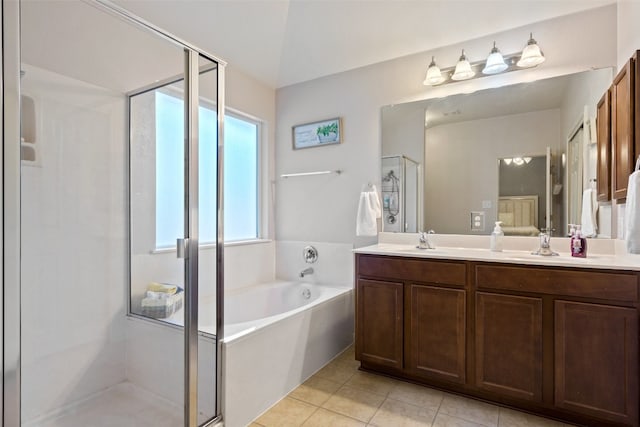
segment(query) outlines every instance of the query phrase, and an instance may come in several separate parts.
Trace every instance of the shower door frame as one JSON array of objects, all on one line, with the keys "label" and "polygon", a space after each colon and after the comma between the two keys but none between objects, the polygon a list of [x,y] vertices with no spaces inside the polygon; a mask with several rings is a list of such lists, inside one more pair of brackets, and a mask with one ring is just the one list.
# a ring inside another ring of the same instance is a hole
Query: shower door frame
[{"label": "shower door frame", "polygon": [[[224,82],[226,62],[170,34],[107,0],[82,0],[145,31],[153,33],[184,49],[186,102],[185,107],[185,143],[188,178],[188,191],[185,198],[185,236],[187,240],[185,266],[184,403],[184,427],[197,427],[198,367],[198,195],[198,105],[199,61],[201,57],[217,65],[217,140],[216,261],[216,414],[201,426],[219,425],[222,421],[222,362],[224,274],[223,178],[224,118]],[[2,353],[3,375],[0,399],[2,403],[2,426],[21,426],[21,340],[20,215],[21,211],[20,200],[21,176],[20,144],[9,144],[8,141],[20,141],[20,71],[21,67],[20,48],[20,0],[1,0],[0,32],[2,47],[2,79],[0,86],[2,125],[2,160],[0,168],[0,183],[4,194],[0,202],[2,217],[0,257],[2,256],[0,306],[0,326],[2,330]],[[126,186],[122,191],[129,193]]]}]

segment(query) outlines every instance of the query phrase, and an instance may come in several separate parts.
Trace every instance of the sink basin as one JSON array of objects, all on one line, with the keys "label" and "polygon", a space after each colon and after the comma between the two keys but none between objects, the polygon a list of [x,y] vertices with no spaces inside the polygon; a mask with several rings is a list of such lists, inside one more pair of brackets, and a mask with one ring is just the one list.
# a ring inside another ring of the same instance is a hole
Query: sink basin
[{"label": "sink basin", "polygon": [[397,252],[404,252],[408,253],[425,254],[425,255],[432,254],[443,254],[447,253],[446,251],[437,249],[420,249],[416,247],[410,247],[406,248],[396,249]]}]

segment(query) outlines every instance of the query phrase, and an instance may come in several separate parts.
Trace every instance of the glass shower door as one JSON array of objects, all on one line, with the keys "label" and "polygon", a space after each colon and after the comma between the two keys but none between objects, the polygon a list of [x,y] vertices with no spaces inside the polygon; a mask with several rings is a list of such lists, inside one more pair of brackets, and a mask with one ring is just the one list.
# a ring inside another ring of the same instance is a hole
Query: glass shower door
[{"label": "glass shower door", "polygon": [[[198,275],[198,197],[193,197],[198,188],[198,85],[201,56],[192,49],[156,33],[93,1],[21,2],[21,114],[20,217],[20,376],[19,403],[22,426],[79,426],[194,427],[220,413],[217,377],[219,370],[216,320],[210,330],[198,333],[198,279],[219,289],[217,264],[203,277]],[[210,60],[209,71],[213,70],[214,110],[219,103],[217,64]],[[218,185],[215,181],[211,195],[217,200]],[[217,110],[212,125],[218,134]],[[217,239],[216,209],[213,225]],[[222,259],[217,248],[213,258]],[[214,296],[213,307],[221,304]]]}]

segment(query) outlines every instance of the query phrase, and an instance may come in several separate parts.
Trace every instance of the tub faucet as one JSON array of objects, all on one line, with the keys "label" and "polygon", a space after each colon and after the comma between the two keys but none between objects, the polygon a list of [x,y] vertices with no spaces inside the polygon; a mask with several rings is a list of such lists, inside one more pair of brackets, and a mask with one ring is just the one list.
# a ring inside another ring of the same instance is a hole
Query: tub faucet
[{"label": "tub faucet", "polygon": [[551,250],[550,246],[551,232],[552,230],[548,228],[544,228],[539,235],[540,241],[540,248],[536,251],[531,253],[535,255],[548,256],[558,256],[558,253]]},{"label": "tub faucet", "polygon": [[435,246],[433,242],[432,243],[431,235],[435,234],[434,230],[431,229],[426,232],[419,232],[419,243],[417,247],[419,249],[435,249]]},{"label": "tub faucet", "polygon": [[309,267],[303,270],[299,273],[299,277],[303,278],[306,275],[313,274],[314,272],[313,268],[311,267]]}]

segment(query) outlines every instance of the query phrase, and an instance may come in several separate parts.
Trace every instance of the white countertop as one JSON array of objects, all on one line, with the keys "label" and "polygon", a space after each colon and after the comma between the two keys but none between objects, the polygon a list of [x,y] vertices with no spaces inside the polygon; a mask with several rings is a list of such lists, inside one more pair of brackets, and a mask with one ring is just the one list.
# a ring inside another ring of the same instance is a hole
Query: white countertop
[{"label": "white countertop", "polygon": [[[595,248],[593,255],[588,253],[587,258],[572,257],[569,252],[563,252],[552,243],[568,243],[568,239],[558,238],[552,240],[551,248],[560,254],[556,256],[545,256],[533,255],[531,250],[522,250],[522,246],[535,246],[537,238],[530,241],[524,241],[520,239],[509,242],[505,240],[505,249],[501,252],[492,252],[488,248],[477,247],[479,242],[469,242],[472,247],[462,246],[439,246],[438,239],[442,243],[465,243],[461,240],[457,241],[448,236],[439,239],[435,235],[436,249],[416,249],[417,239],[417,234],[414,240],[406,235],[402,238],[386,238],[381,234],[378,244],[354,249],[354,253],[393,256],[399,256],[420,258],[458,260],[519,264],[549,266],[640,271],[640,255],[622,254],[616,253],[614,249],[616,245],[612,242],[609,249],[606,243],[589,240]],[[509,249],[510,246],[518,249]]]}]

